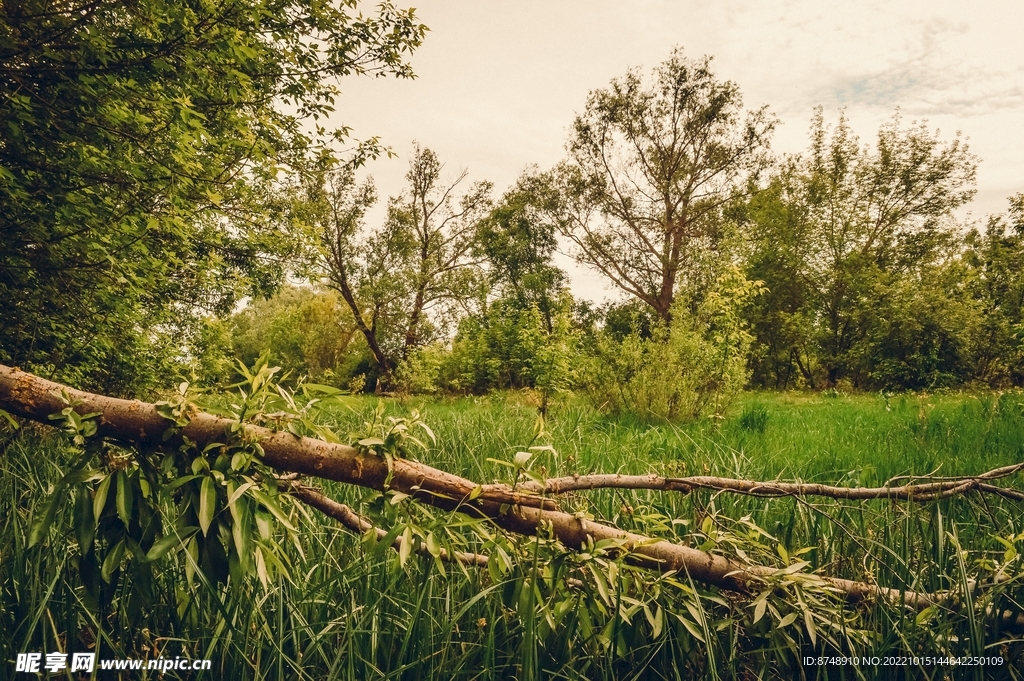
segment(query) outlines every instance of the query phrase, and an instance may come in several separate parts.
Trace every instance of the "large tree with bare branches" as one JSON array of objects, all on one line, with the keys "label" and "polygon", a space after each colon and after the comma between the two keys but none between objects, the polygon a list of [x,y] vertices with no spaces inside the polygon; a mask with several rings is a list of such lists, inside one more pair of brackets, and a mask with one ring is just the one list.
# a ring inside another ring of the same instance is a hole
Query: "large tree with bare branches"
[{"label": "large tree with bare branches", "polygon": [[584,111],[574,122],[567,145],[570,158],[555,171],[561,193],[559,222],[564,234],[574,243],[578,260],[602,273],[622,290],[648,304],[662,320],[670,320],[672,304],[698,253],[716,243],[720,210],[750,175],[764,166],[775,120],[763,109],[744,113],[738,87],[730,81],[718,81],[710,68],[710,58],[688,59],[678,50],[654,71],[649,81],[637,69],[591,93]]}]

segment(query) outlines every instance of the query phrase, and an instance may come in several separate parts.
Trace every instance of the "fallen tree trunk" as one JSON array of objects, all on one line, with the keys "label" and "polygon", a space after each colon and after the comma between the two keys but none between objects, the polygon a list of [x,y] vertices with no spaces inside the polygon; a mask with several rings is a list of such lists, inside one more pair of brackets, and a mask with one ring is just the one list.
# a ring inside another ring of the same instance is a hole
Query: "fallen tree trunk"
[{"label": "fallen tree trunk", "polygon": [[[589,541],[616,540],[632,563],[656,570],[682,573],[705,584],[740,592],[749,592],[780,572],[765,566],[750,565],[673,542],[651,538],[557,510],[553,501],[498,485],[485,486],[414,461],[396,459],[391,464],[373,452],[244,423],[241,436],[260,443],[265,464],[279,470],[357,485],[380,491],[395,490],[442,509],[484,517],[506,531],[531,536],[543,527],[568,547],[581,548]],[[161,415],[154,404],[114,398],[76,390],[0,364],[0,408],[21,417],[44,423],[71,403],[79,415],[97,413],[97,435],[136,446],[155,448],[173,447],[186,438],[200,447],[225,440],[235,421],[200,412],[189,414],[187,425],[178,427]],[[823,585],[842,594],[850,601],[881,597],[896,600],[918,609],[950,599],[946,594],[930,594],[886,588],[864,582],[821,576]],[[307,501],[334,515],[327,498],[307,496]]]}]

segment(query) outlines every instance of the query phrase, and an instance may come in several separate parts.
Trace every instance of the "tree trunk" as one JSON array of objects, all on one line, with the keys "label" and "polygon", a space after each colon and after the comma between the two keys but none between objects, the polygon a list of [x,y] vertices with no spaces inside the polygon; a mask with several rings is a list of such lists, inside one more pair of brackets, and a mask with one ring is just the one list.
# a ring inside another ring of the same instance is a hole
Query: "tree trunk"
[{"label": "tree trunk", "polygon": [[352,292],[344,272],[334,272],[336,276],[332,276],[333,283],[351,310],[357,327],[364,337],[378,367],[379,375],[377,387],[377,392],[389,387],[391,382],[391,363],[384,353],[377,340],[375,330],[367,326]]}]

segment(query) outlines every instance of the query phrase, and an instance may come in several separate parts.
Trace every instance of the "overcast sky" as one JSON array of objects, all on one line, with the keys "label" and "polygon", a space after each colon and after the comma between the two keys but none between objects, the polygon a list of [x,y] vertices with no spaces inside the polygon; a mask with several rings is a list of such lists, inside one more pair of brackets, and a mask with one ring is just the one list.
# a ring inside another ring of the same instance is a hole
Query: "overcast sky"
[{"label": "overcast sky", "polygon": [[[631,67],[649,68],[665,60],[676,45],[689,56],[713,55],[716,75],[739,85],[747,109],[767,105],[782,122],[772,142],[777,153],[804,151],[813,108],[820,104],[832,121],[842,106],[863,142],[871,141],[880,124],[899,107],[906,122],[925,119],[948,140],[960,130],[980,159],[977,196],[965,220],[1005,210],[1007,197],[1024,190],[1024,1],[945,2],[897,0],[889,2],[760,1],[550,0],[423,0],[413,3],[430,32],[411,60],[418,79],[410,81],[358,78],[344,79],[334,122],[351,126],[357,139],[379,135],[401,158],[374,162],[369,168],[383,197],[400,191],[413,139],[437,152],[450,176],[468,168],[471,179],[490,179],[499,194],[531,163],[546,169],[562,158],[568,127],[592,89],[603,87]],[[574,293],[598,300],[611,294],[597,277],[571,267]]]}]

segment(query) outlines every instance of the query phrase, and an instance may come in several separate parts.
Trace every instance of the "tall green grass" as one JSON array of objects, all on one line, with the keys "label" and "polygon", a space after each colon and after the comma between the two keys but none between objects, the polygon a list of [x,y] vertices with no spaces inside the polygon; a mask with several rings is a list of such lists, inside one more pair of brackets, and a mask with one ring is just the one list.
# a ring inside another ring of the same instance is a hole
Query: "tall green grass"
[{"label": "tall green grass", "polygon": [[[1024,504],[993,498],[966,497],[925,504],[752,498],[701,492],[688,494],[603,490],[569,497],[565,505],[627,528],[648,532],[661,521],[680,540],[782,566],[798,554],[823,573],[919,590],[953,589],[965,593],[967,579],[991,577],[996,565],[1006,566],[999,585],[978,590],[976,608],[935,609],[921,614],[881,603],[847,610],[826,599],[813,641],[795,598],[822,595],[787,587],[773,594],[770,607],[802,615],[781,631],[770,613],[755,623],[751,599],[713,592],[678,576],[678,584],[654,583],[629,588],[650,590],[651,618],[663,610],[657,629],[641,609],[629,614],[623,603],[628,577],[611,579],[609,599],[622,607],[603,607],[589,580],[582,589],[546,586],[529,562],[551,548],[530,543],[507,574],[448,565],[443,575],[429,559],[415,556],[402,567],[393,551],[366,543],[318,515],[302,522],[302,547],[291,547],[292,580],[248,584],[234,593],[188,583],[181,565],[169,560],[152,588],[157,599],[140,613],[130,606],[130,594],[140,585],[120,584],[100,608],[87,605],[77,580],[75,539],[55,531],[47,545],[26,548],[30,523],[66,463],[61,441],[54,435],[31,427],[0,439],[0,657],[12,662],[0,667],[0,678],[12,677],[17,652],[96,649],[105,657],[184,656],[213,658],[215,679],[385,679],[822,678],[1022,678],[1024,632],[1002,631],[998,613],[1024,604],[1021,561],[997,540],[1024,532]],[[726,417],[681,426],[602,416],[580,402],[562,404],[550,412],[543,441],[558,452],[539,451],[534,471],[549,475],[598,472],[704,474],[763,479],[781,478],[872,486],[902,474],[968,475],[1024,459],[1024,395],[1017,393],[825,396],[750,393]],[[537,442],[537,410],[520,394],[477,398],[392,401],[387,408],[396,415],[417,407],[437,436],[437,444],[418,458],[436,467],[482,481],[509,480],[510,468],[494,464]],[[854,669],[802,667],[799,657],[832,650],[824,640],[827,619],[842,650],[863,655],[1003,655],[1004,666],[983,669],[901,666]],[[330,495],[369,512],[380,502],[364,490],[325,483]],[[357,427],[375,401],[370,398],[332,416],[340,433]],[[554,628],[544,623],[544,600],[566,609]],[[68,527],[69,505],[65,505],[54,527]]]}]

